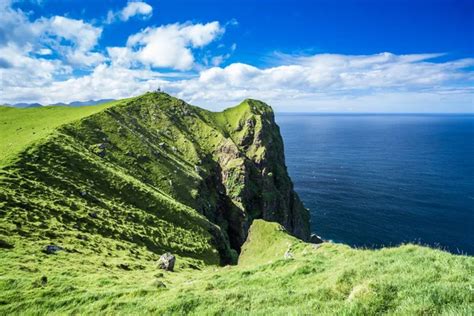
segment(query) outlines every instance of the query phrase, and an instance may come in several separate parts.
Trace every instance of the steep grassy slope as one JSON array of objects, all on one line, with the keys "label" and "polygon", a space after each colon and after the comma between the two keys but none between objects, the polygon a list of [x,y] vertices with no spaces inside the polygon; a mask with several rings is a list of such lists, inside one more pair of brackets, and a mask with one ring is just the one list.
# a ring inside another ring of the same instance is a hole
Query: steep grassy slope
[{"label": "steep grassy slope", "polygon": [[281,315],[295,314],[352,315],[377,315],[384,314],[407,315],[471,315],[474,311],[474,298],[472,290],[474,262],[472,257],[456,256],[442,251],[411,245],[378,250],[357,250],[341,245],[327,243],[320,245],[307,244],[287,234],[280,225],[257,220],[253,223],[238,266],[212,267],[195,270],[186,267],[172,273],[158,270],[152,259],[143,254],[134,259],[135,265],[140,264],[140,268],[133,267],[129,270],[115,269],[118,258],[108,258],[103,254],[61,253],[55,256],[37,254],[26,248],[5,251],[0,258],[0,314],[62,314],[67,313],[90,314],[224,314]]}]

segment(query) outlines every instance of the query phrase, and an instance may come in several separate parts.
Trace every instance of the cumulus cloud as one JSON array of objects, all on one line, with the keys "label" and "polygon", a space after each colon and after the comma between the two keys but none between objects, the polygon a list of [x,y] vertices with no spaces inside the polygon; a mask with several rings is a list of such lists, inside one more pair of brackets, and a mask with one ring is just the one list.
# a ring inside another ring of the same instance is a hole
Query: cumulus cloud
[{"label": "cumulus cloud", "polygon": [[[36,22],[39,28],[43,30],[43,34],[44,42],[48,44],[65,57],[71,63],[77,65],[92,65],[97,64],[104,60],[102,54],[91,51],[97,44],[102,32],[102,28],[93,26],[81,20],[77,20],[59,16],[55,16],[49,19],[42,19]],[[64,44],[64,40],[69,43]]]},{"label": "cumulus cloud", "polygon": [[[105,52],[96,51],[103,28],[81,20],[62,16],[42,17],[32,21],[28,14],[12,7],[12,1],[0,0],[0,64],[1,102],[15,103],[24,100],[33,100],[45,103],[54,102],[58,100],[68,101],[86,98],[91,95],[107,93],[111,97],[119,97],[134,94],[155,85],[157,79],[165,76],[149,68],[168,68],[166,78],[175,75],[169,72],[170,68],[178,70],[188,70],[194,67],[196,62],[194,53],[218,38],[225,31],[218,22],[204,23],[179,23],[147,28],[136,34],[129,37],[125,47],[105,47]],[[151,14],[152,8],[143,2],[129,2],[125,8],[118,13],[122,19],[128,19],[133,16]],[[78,69],[89,73],[78,78],[75,72]],[[64,92],[60,92],[60,88],[65,88]]]},{"label": "cumulus cloud", "polygon": [[83,21],[60,16],[54,16],[50,18],[40,18],[34,21],[30,21],[27,14],[19,9],[12,9],[10,1],[0,0],[0,47],[16,47],[18,51],[23,57],[27,57],[34,53],[41,55],[50,55],[54,52],[66,62],[78,66],[84,65],[93,66],[103,61],[104,57],[99,52],[92,52],[97,44],[102,32],[102,28],[94,26]]},{"label": "cumulus cloud", "polygon": [[152,17],[153,7],[148,4],[144,2],[138,1],[129,1],[123,9],[117,12],[109,11],[107,17],[106,22],[111,23],[116,20],[127,21],[131,18],[135,16],[139,16],[145,19]]},{"label": "cumulus cloud", "polygon": [[259,98],[273,105],[277,110],[332,111],[434,111],[445,108],[447,104],[451,104],[454,111],[472,111],[474,91],[472,87],[474,59],[465,59],[442,62],[430,61],[438,55],[397,55],[386,53],[363,56],[336,55],[324,54],[305,57],[285,56],[283,65],[265,68],[261,68],[241,63],[236,63],[223,67],[214,67],[203,70],[196,76],[181,78],[175,73],[172,79],[156,71],[138,68],[132,69],[127,62],[130,58],[125,56],[130,52],[123,48],[110,49],[109,55],[115,55],[115,63],[101,64],[89,75],[64,81],[57,81],[41,87],[23,86],[7,92],[5,98],[15,99],[17,95],[38,96],[34,101],[51,102],[96,99],[107,97],[119,98],[134,95],[161,87],[191,103],[217,109],[237,103],[246,98]]},{"label": "cumulus cloud", "polygon": [[[6,68],[0,68],[0,85],[2,89],[3,98],[13,98],[15,94],[12,89],[21,89],[28,87],[41,91],[42,87],[49,85],[53,82],[56,76],[58,76],[72,73],[72,68],[64,64],[57,60],[50,60],[32,57],[25,55],[21,49],[14,45],[0,47],[0,55],[10,66]],[[16,98],[21,98],[21,95],[17,95]]]},{"label": "cumulus cloud", "polygon": [[83,21],[59,16],[55,16],[48,18],[39,18],[30,22],[29,15],[19,9],[12,8],[12,1],[0,0],[0,54],[1,58],[0,75],[1,94],[5,100],[13,100],[14,91],[22,91],[28,88],[36,91],[32,96],[17,94],[16,99],[39,97],[42,88],[50,86],[60,78],[67,78],[73,74],[73,68],[92,68],[106,59],[102,54],[93,51],[97,44],[102,32],[102,28],[94,26]]},{"label": "cumulus cloud", "polygon": [[46,84],[39,85],[25,84],[21,85],[17,83],[13,85],[9,85],[1,99],[1,103],[15,103],[27,100],[34,100],[43,104],[50,104],[58,102],[70,102],[80,100],[86,100],[106,98],[123,98],[143,93],[165,85],[170,75],[164,75],[153,71],[141,69],[130,69],[125,67],[103,64],[99,64],[90,74],[79,77],[72,77],[66,80],[51,80]]},{"label": "cumulus cloud", "polygon": [[129,37],[127,43],[127,47],[133,51],[133,55],[135,59],[145,65],[160,68],[171,68],[179,70],[187,70],[191,69],[195,61],[192,50],[207,45],[224,33],[224,28],[220,26],[219,22],[215,21],[204,24],[192,24],[188,23],[182,24],[177,23],[158,27],[149,27],[140,32]]},{"label": "cumulus cloud", "polygon": [[[259,98],[273,105],[277,110],[332,111],[435,111],[451,105],[454,111],[474,111],[474,58],[447,60],[449,55],[440,60],[441,54],[417,54],[399,55],[388,53],[365,55],[321,54],[301,56],[274,54],[272,67],[260,67],[244,63],[225,64],[237,45],[216,45],[216,51],[208,48],[225,33],[225,26],[216,21],[207,23],[179,23],[148,27],[130,36],[123,46],[97,48],[103,28],[82,20],[60,16],[44,17],[31,21],[28,14],[12,7],[9,0],[0,0],[0,103],[34,102],[51,103],[104,98],[123,98],[161,87],[191,103],[217,109],[240,102],[243,98]],[[152,14],[152,7],[143,2],[129,2],[125,8],[113,14],[113,18],[127,20],[134,16],[146,17]],[[76,69],[81,69],[82,76],[77,76]]]},{"label": "cumulus cloud", "polygon": [[[431,95],[430,100],[436,96],[450,99],[457,93],[465,95],[473,92],[470,88],[474,80],[472,69],[474,59],[466,59],[444,62],[433,62],[429,60],[440,55],[430,54],[395,55],[388,52],[374,55],[360,56],[322,54],[306,57],[285,56],[283,65],[266,68],[259,68],[247,64],[237,63],[224,67],[215,67],[202,71],[196,79],[172,83],[172,86],[180,96],[192,102],[210,103],[214,100],[225,104],[234,103],[246,97],[259,98],[280,105],[320,104],[325,103],[334,106],[338,100],[341,106],[356,98],[362,99],[378,95]],[[472,102],[472,97],[464,102]]]},{"label": "cumulus cloud", "polygon": [[11,1],[7,0],[0,0],[0,46],[5,46],[11,43],[16,43],[18,46],[22,46],[30,42],[36,41],[39,32],[35,28],[34,24],[30,23],[26,14],[18,9],[16,10],[11,7]]},{"label": "cumulus cloud", "polygon": [[138,15],[141,15],[147,17],[151,16],[153,10],[151,6],[144,2],[140,2],[138,1],[136,2],[129,2],[126,7],[122,10],[121,15],[121,19],[125,21],[126,21],[131,17]]}]

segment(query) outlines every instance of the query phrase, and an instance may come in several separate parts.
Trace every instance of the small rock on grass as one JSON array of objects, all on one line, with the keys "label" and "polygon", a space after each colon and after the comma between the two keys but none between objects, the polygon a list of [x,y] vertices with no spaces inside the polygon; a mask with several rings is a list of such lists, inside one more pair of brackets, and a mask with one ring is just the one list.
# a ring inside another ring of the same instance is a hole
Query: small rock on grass
[{"label": "small rock on grass", "polygon": [[310,239],[310,243],[316,244],[320,244],[324,242],[324,240],[319,236],[315,234],[311,234]]},{"label": "small rock on grass", "polygon": [[163,269],[167,271],[173,271],[176,259],[175,256],[170,253],[166,253],[159,257],[158,264],[159,268]]},{"label": "small rock on grass", "polygon": [[165,283],[159,280],[155,280],[154,283],[154,285],[158,288],[166,288],[166,287]]},{"label": "small rock on grass", "polygon": [[122,264],[118,264],[118,268],[128,271],[132,270],[131,269],[129,265],[130,264],[124,263],[120,263]]},{"label": "small rock on grass", "polygon": [[43,252],[47,254],[55,254],[59,251],[63,251],[64,249],[62,247],[55,245],[48,245],[43,248]]}]

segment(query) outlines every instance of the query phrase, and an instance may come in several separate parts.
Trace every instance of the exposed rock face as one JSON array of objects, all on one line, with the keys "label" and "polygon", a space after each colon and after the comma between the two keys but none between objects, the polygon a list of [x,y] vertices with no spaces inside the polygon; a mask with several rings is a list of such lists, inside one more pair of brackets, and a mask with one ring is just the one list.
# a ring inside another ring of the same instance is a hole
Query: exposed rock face
[{"label": "exposed rock face", "polygon": [[227,208],[235,208],[233,220],[229,221],[232,231],[230,238],[233,247],[237,249],[245,240],[249,226],[254,218],[259,218],[280,223],[292,234],[304,240],[309,240],[309,215],[294,191],[291,180],[288,175],[285,164],[283,142],[271,108],[262,102],[254,100],[247,100],[237,107],[223,112],[232,118],[232,123],[226,124],[224,130],[228,137],[217,148],[215,152],[221,172],[220,182],[224,185],[228,197],[232,203]]}]

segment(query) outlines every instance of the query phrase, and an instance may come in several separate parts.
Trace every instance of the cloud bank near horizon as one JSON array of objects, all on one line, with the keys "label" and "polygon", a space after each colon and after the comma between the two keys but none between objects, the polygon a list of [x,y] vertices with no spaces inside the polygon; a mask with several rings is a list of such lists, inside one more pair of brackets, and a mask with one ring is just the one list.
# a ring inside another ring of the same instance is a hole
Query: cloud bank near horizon
[{"label": "cloud bank near horizon", "polygon": [[472,112],[474,99],[474,58],[470,58],[438,62],[440,55],[428,53],[399,55],[386,52],[368,55],[320,54],[302,56],[274,53],[270,58],[273,65],[265,67],[236,62],[225,63],[237,48],[238,43],[226,48],[226,53],[213,51],[210,47],[212,43],[217,44],[225,34],[228,23],[213,21],[205,23],[188,22],[151,26],[129,35],[123,46],[101,47],[100,41],[103,30],[111,23],[124,23],[135,17],[148,18],[154,9],[145,2],[130,2],[121,10],[109,13],[99,24],[63,16],[41,17],[32,21],[27,13],[13,8],[11,1],[0,0],[0,78],[1,90],[0,103],[35,102],[46,104],[108,98],[124,98],[160,88],[191,103],[213,109],[219,109],[239,102],[245,98],[257,98],[265,101],[280,111],[420,112],[437,112],[449,103],[453,112]]}]

